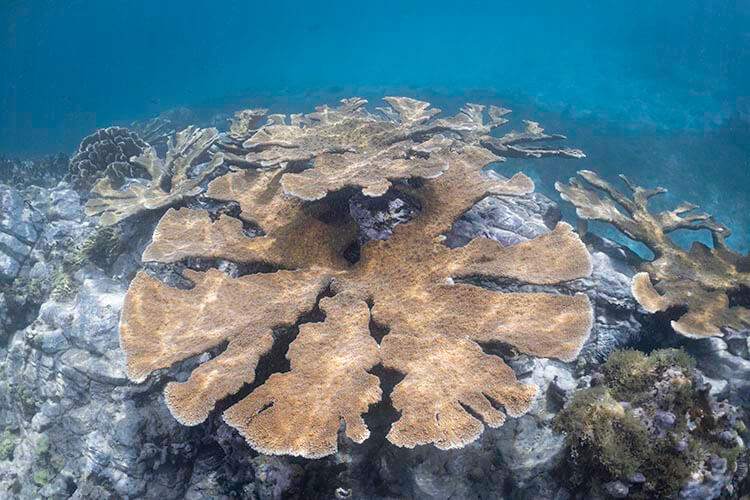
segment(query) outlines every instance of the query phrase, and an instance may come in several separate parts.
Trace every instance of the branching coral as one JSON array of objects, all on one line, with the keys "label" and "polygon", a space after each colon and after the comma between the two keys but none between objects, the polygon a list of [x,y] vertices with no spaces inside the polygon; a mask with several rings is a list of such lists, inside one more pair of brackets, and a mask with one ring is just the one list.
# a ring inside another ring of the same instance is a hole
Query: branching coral
[{"label": "branching coral", "polygon": [[[121,344],[126,353],[129,377],[140,382],[153,371],[225,344],[227,349],[195,370],[186,382],[169,384],[164,395],[175,418],[192,425],[205,419],[217,401],[253,381],[258,358],[272,347],[272,329],[293,324],[326,292],[334,295],[318,300],[326,320],[302,325],[287,354],[292,370],[273,375],[224,413],[225,422],[238,429],[256,449],[268,453],[321,457],[336,452],[338,423],[343,419],[348,437],[359,443],[370,435],[361,415],[382,396],[377,377],[368,373],[378,362],[405,375],[390,397],[401,414],[387,438],[399,447],[433,443],[442,449],[460,447],[480,436],[484,425],[466,409],[471,409],[493,428],[529,409],[537,388],[520,383],[500,357],[484,353],[481,343],[503,342],[529,354],[571,360],[578,354],[593,321],[591,307],[585,295],[501,293],[453,281],[464,276],[483,275],[549,285],[586,276],[592,271],[587,250],[566,223],[531,241],[508,248],[481,237],[460,248],[450,249],[440,242],[455,220],[489,193],[517,195],[533,191],[531,180],[519,173],[511,179],[490,180],[482,174],[483,167],[502,160],[497,148],[484,147],[477,138],[500,122],[498,107],[489,109],[490,124],[483,124],[483,108],[471,105],[455,118],[433,119],[437,111],[418,101],[393,97],[384,119],[364,111],[361,99],[346,100],[340,108],[320,108],[310,115],[292,117],[293,126],[274,116],[251,139],[266,168],[230,173],[211,182],[207,195],[241,204],[239,219],[223,214],[214,221],[207,212],[183,209],[166,212],[143,259],[171,264],[192,257],[219,258],[239,263],[263,263],[282,270],[231,278],[216,270],[184,272],[195,286],[188,290],[176,289],[140,272],[128,290],[121,323]],[[361,249],[359,261],[351,265],[341,254],[357,235],[349,214],[341,212],[345,186],[363,187],[369,196],[388,188],[416,200],[422,210],[414,220],[398,225],[389,239],[368,241]],[[294,196],[285,195],[286,179],[295,179],[297,161],[313,163],[302,189],[322,189],[322,199],[292,190]],[[378,346],[368,330],[371,321],[390,329]],[[264,234],[249,239],[242,228],[253,222]],[[542,150],[552,155],[577,156],[576,150]],[[414,184],[402,182],[415,174],[430,179]],[[426,165],[438,165],[437,176],[424,174]],[[524,149],[516,134],[513,148]]]},{"label": "branching coral", "polygon": [[143,121],[138,121],[131,123],[130,128],[139,134],[141,138],[156,149],[159,154],[165,153],[169,140],[177,131],[182,130],[195,122],[196,117],[190,109],[182,107],[178,107],[163,112],[155,118]]},{"label": "branching coral", "polygon": [[142,260],[172,263],[191,257],[218,258],[242,262],[256,262],[289,269],[317,266],[339,269],[349,265],[342,254],[356,236],[356,228],[350,219],[322,221],[333,208],[325,201],[312,205],[306,205],[297,198],[283,196],[280,181],[283,171],[264,171],[248,170],[228,174],[214,180],[208,185],[207,195],[218,200],[239,202],[244,220],[262,228],[264,235],[250,239],[243,233],[243,221],[223,214],[213,223],[206,212],[186,209],[168,211],[157,226],[152,243],[145,251]]},{"label": "branching coral", "polygon": [[366,196],[380,196],[386,192],[394,179],[417,178],[430,179],[438,176],[449,167],[443,159],[429,154],[445,146],[446,138],[438,134],[458,134],[464,144],[481,144],[502,157],[515,156],[558,156],[581,157],[582,152],[572,149],[525,148],[522,143],[563,138],[547,135],[535,122],[527,122],[527,129],[521,133],[512,133],[497,139],[489,134],[493,129],[507,122],[502,116],[509,111],[492,106],[487,113],[488,123],[484,118],[484,106],[468,105],[455,117],[432,120],[441,111],[425,102],[403,97],[387,97],[388,107],[379,108],[383,116],[370,113],[363,107],[368,101],[358,98],[344,99],[339,107],[320,106],[314,113],[290,116],[290,125],[284,115],[271,115],[267,124],[242,144],[248,151],[243,160],[248,163],[269,167],[291,162],[312,162],[312,168],[296,173],[285,173],[281,180],[285,192],[306,200],[322,199],[329,193],[347,186],[360,187]]},{"label": "branching coral", "polygon": [[[578,173],[589,185],[574,178],[567,184],[557,182],[556,187],[563,198],[575,205],[579,217],[608,222],[631,238],[643,242],[654,254],[654,260],[643,264],[641,272],[633,278],[633,293],[637,300],[650,312],[664,311],[674,306],[684,306],[688,310],[672,324],[674,330],[688,337],[703,337],[721,335],[724,328],[741,329],[750,326],[750,310],[742,304],[732,304],[732,296],[747,292],[750,285],[750,272],[742,267],[743,256],[730,250],[724,240],[731,234],[728,228],[714,221],[709,214],[692,212],[698,207],[685,201],[673,210],[651,213],[648,209],[648,202],[653,197],[667,191],[663,188],[647,189],[634,184],[625,177],[620,176],[634,195],[630,198],[592,172],[584,170]],[[688,252],[681,248],[667,235],[679,229],[696,230],[708,229],[713,239],[713,249],[695,241]]]},{"label": "branching coral", "polygon": [[[143,168],[149,178],[142,183],[137,180],[127,180],[127,174],[115,168],[108,167],[109,174],[97,182],[91,192],[98,197],[90,199],[86,206],[86,215],[100,215],[100,225],[112,225],[145,210],[152,210],[172,205],[189,196],[193,196],[201,192],[201,183],[223,163],[223,154],[209,154],[209,149],[219,135],[216,129],[199,129],[191,126],[178,133],[169,140],[166,158],[161,160],[152,146],[147,147],[140,156],[131,158],[131,162]],[[195,165],[200,158],[209,155],[210,159],[205,164]]]},{"label": "branching coral", "polygon": [[267,112],[267,110],[262,108],[256,108],[254,109],[247,109],[235,112],[233,117],[229,119],[230,123],[230,128],[227,136],[232,140],[242,142],[246,140],[256,132],[260,121]]}]

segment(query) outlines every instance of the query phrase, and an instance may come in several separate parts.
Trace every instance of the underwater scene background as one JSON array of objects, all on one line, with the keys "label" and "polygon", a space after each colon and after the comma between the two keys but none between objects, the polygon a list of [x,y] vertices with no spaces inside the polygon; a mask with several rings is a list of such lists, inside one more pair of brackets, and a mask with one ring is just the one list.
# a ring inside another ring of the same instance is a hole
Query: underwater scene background
[{"label": "underwater scene background", "polygon": [[502,2],[386,2],[354,4],[347,2],[229,2],[216,9],[174,1],[154,2],[8,1],[3,6],[0,152],[24,156],[73,151],[82,137],[96,128],[146,119],[181,105],[206,114],[260,105],[280,112],[299,112],[355,95],[373,99],[388,94],[420,97],[450,111],[467,102],[493,103],[513,108],[515,120],[530,117],[569,137],[589,155],[581,166],[562,165],[546,170],[553,179],[568,178],[576,168],[594,168],[612,175],[623,172],[668,187],[675,198],[691,200],[717,215],[734,230],[733,243],[742,251],[749,250],[747,184],[750,59],[750,3],[742,0],[648,2],[586,1],[572,2],[536,1],[523,4]]},{"label": "underwater scene background", "polygon": [[457,2],[260,2],[4,0],[0,13],[0,498],[581,498],[748,498],[750,374],[750,0]]}]

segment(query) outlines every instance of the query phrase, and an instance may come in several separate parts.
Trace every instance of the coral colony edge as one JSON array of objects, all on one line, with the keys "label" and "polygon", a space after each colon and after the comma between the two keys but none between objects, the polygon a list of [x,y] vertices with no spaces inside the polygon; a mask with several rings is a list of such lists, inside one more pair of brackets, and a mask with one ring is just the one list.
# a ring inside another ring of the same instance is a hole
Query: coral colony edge
[{"label": "coral colony edge", "polygon": [[[385,97],[379,108],[356,96],[305,114],[270,114],[265,108],[236,111],[225,130],[181,121],[166,115],[146,123],[100,129],[84,139],[69,161],[47,158],[48,175],[29,187],[0,185],[0,368],[0,385],[9,389],[0,399],[0,487],[19,497],[302,498],[738,498],[748,490],[747,410],[750,405],[750,259],[728,246],[729,229],[688,201],[661,212],[649,208],[649,201],[666,189],[642,187],[622,175],[624,190],[589,170],[554,186],[579,217],[577,231],[523,171],[505,178],[493,168],[509,159],[522,171],[525,160],[548,158],[574,161],[586,156],[531,120],[512,131],[504,108],[467,103],[453,116],[412,97]],[[586,220],[604,222],[652,251],[649,261],[587,230]],[[669,236],[677,230],[708,231],[713,242],[683,248]]]}]

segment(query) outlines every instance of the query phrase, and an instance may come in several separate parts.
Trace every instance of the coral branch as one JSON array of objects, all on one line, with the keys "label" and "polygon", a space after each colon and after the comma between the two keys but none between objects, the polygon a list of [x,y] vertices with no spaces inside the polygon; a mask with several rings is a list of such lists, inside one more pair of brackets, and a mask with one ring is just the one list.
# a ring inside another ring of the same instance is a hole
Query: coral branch
[{"label": "coral branch", "polygon": [[476,439],[483,431],[483,424],[467,412],[462,405],[469,407],[491,427],[499,427],[505,422],[505,414],[492,406],[489,399],[503,405],[510,416],[519,416],[527,410],[537,392],[537,388],[517,382],[514,372],[498,357],[485,354],[476,343],[462,339],[449,340],[443,337],[418,337],[395,331],[384,338],[381,349],[385,365],[408,375],[395,387],[391,396],[394,407],[403,414],[392,427],[387,437],[393,444],[411,448],[417,445],[433,443],[440,449],[459,448]]},{"label": "coral branch", "polygon": [[313,309],[317,296],[326,288],[329,278],[320,271],[296,272],[283,271],[267,274],[255,274],[233,279],[216,270],[204,272],[186,271],[185,276],[195,284],[190,290],[174,289],[141,272],[132,281],[126,297],[120,329],[121,345],[126,355],[128,377],[140,382],[150,373],[228,342],[227,349],[220,355],[195,370],[187,382],[169,384],[165,393],[172,414],[181,422],[190,425],[203,422],[216,401],[239,390],[243,384],[252,382],[258,358],[272,346],[272,328],[294,324],[299,316]]},{"label": "coral branch", "polygon": [[[675,306],[686,306],[687,312],[671,324],[679,334],[691,337],[719,336],[725,328],[739,330],[750,326],[750,310],[744,307],[730,305],[729,295],[750,286],[750,273],[741,269],[742,256],[729,250],[724,240],[730,233],[728,228],[714,221],[711,215],[703,213],[692,213],[698,206],[683,201],[675,210],[650,213],[647,204],[652,197],[667,192],[664,188],[647,189],[636,185],[625,177],[620,176],[634,194],[632,200],[626,197],[611,185],[590,171],[578,172],[593,188],[588,187],[574,177],[568,184],[556,183],[562,198],[575,205],[579,218],[599,220],[610,223],[631,238],[643,242],[655,254],[655,259],[642,265],[642,272],[634,276],[632,289],[635,297],[649,312],[663,311]],[[668,234],[679,229],[707,230],[712,234],[714,249],[695,242],[688,252],[669,239]],[[608,197],[601,198],[596,190],[603,191]]]},{"label": "coral branch", "polygon": [[347,437],[360,444],[370,435],[362,417],[370,405],[379,402],[382,393],[377,377],[366,372],[379,362],[378,346],[369,333],[369,311],[366,303],[344,293],[334,297],[321,299],[320,307],[327,315],[325,322],[304,324],[300,328],[300,334],[290,346],[287,357],[291,362],[291,371],[273,375],[249,396],[227,410],[224,415],[225,421],[240,431],[254,448],[264,453],[297,455],[313,458],[329,455],[337,450],[337,437],[340,419],[345,420]]},{"label": "coral branch", "polygon": [[143,169],[149,178],[142,181],[134,180],[123,185],[124,179],[110,176],[101,179],[91,191],[96,197],[90,199],[86,206],[86,215],[100,215],[100,225],[112,225],[146,210],[153,210],[172,205],[187,197],[196,195],[202,191],[201,183],[224,162],[223,154],[213,154],[206,163],[196,165],[197,160],[206,154],[219,135],[216,129],[198,129],[194,127],[188,127],[169,140],[166,159],[159,158],[154,147],[148,146],[139,157],[130,158],[132,162]]}]

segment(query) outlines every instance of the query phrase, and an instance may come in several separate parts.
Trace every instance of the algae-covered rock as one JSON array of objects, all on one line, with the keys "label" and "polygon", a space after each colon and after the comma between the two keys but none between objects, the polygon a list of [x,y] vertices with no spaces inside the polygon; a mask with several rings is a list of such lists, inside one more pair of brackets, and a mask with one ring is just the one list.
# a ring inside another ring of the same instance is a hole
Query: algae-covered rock
[{"label": "algae-covered rock", "polygon": [[683,498],[717,498],[721,493],[730,494],[743,478],[742,471],[747,462],[747,453],[740,433],[744,433],[743,413],[726,402],[718,402],[710,394],[692,358],[679,349],[654,350],[649,356],[639,351],[626,350],[615,352],[592,379],[597,385],[577,393],[556,418],[556,428],[567,434],[568,456],[565,466],[569,483],[578,491],[605,492],[614,498],[661,498],[679,496]]}]

